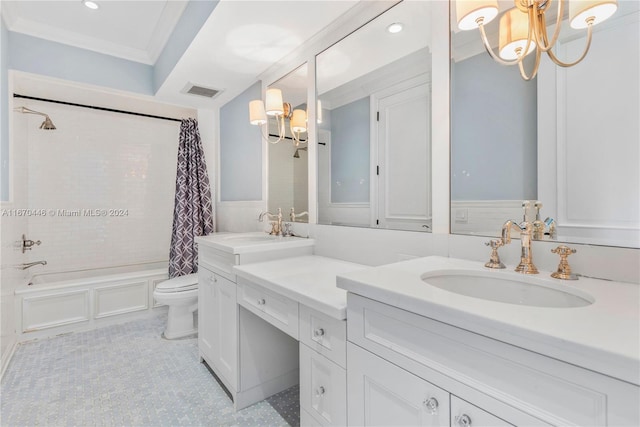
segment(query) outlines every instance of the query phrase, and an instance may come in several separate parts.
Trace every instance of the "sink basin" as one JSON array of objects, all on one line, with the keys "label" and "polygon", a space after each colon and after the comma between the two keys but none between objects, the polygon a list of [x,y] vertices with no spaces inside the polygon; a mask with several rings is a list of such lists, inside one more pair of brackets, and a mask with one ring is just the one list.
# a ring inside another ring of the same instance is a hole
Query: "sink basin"
[{"label": "sink basin", "polygon": [[503,275],[503,272],[462,271],[442,271],[430,272],[421,276],[422,281],[430,285],[451,292],[475,298],[505,303],[530,306],[556,308],[567,308],[588,306],[594,302],[594,298],[583,292],[573,289],[557,289],[563,285],[528,276],[524,277],[516,277],[508,273]]}]

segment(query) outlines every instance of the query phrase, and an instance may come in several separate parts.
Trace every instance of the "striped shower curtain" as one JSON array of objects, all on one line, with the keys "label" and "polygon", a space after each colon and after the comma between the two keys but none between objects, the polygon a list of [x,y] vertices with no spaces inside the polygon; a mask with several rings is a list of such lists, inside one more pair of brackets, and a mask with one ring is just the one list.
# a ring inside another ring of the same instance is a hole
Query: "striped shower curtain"
[{"label": "striped shower curtain", "polygon": [[169,262],[169,277],[171,278],[197,272],[197,248],[195,244],[195,237],[209,234],[214,232],[212,200],[209,180],[197,120],[191,119],[182,119],[180,132],[177,165],[176,187],[172,233]]}]

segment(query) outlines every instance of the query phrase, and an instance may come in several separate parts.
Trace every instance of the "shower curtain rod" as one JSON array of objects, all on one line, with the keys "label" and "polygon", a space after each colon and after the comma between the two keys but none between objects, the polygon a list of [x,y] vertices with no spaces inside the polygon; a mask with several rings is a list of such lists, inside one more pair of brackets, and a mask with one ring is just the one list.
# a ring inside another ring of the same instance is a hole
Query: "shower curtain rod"
[{"label": "shower curtain rod", "polygon": [[111,112],[120,113],[144,117],[154,118],[158,119],[181,122],[181,119],[160,116],[147,114],[128,111],[95,106],[68,102],[56,100],[42,98],[22,95],[14,93],[13,96],[15,98],[19,98],[53,103],[66,105],[92,109]]}]

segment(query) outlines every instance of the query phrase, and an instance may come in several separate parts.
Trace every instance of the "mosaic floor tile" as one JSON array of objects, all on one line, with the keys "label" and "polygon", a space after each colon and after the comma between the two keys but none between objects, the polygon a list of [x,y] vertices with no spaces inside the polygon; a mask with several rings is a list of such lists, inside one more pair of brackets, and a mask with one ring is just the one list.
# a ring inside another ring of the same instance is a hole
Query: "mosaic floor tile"
[{"label": "mosaic floor tile", "polygon": [[166,321],[166,312],[160,312],[154,317],[88,331],[25,343],[18,346],[0,386],[0,425],[5,426],[233,426],[299,426],[299,388],[294,387],[238,412],[234,412],[232,402],[203,363],[199,363],[197,337],[169,341],[160,337]]}]

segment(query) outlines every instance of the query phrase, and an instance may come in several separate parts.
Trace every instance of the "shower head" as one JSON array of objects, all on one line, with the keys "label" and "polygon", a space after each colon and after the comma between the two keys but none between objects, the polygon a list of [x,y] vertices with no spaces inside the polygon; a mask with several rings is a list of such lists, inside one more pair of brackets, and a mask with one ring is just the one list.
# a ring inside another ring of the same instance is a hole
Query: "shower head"
[{"label": "shower head", "polygon": [[294,158],[300,158],[299,151],[307,151],[307,147],[303,147],[301,148],[297,148],[293,155]]},{"label": "shower head", "polygon": [[49,130],[55,130],[56,128],[50,118],[47,114],[32,110],[26,107],[22,106],[23,107],[19,107],[14,110],[15,111],[25,114],[31,114],[40,115],[45,117],[45,119],[41,125],[40,124],[40,129]]}]

